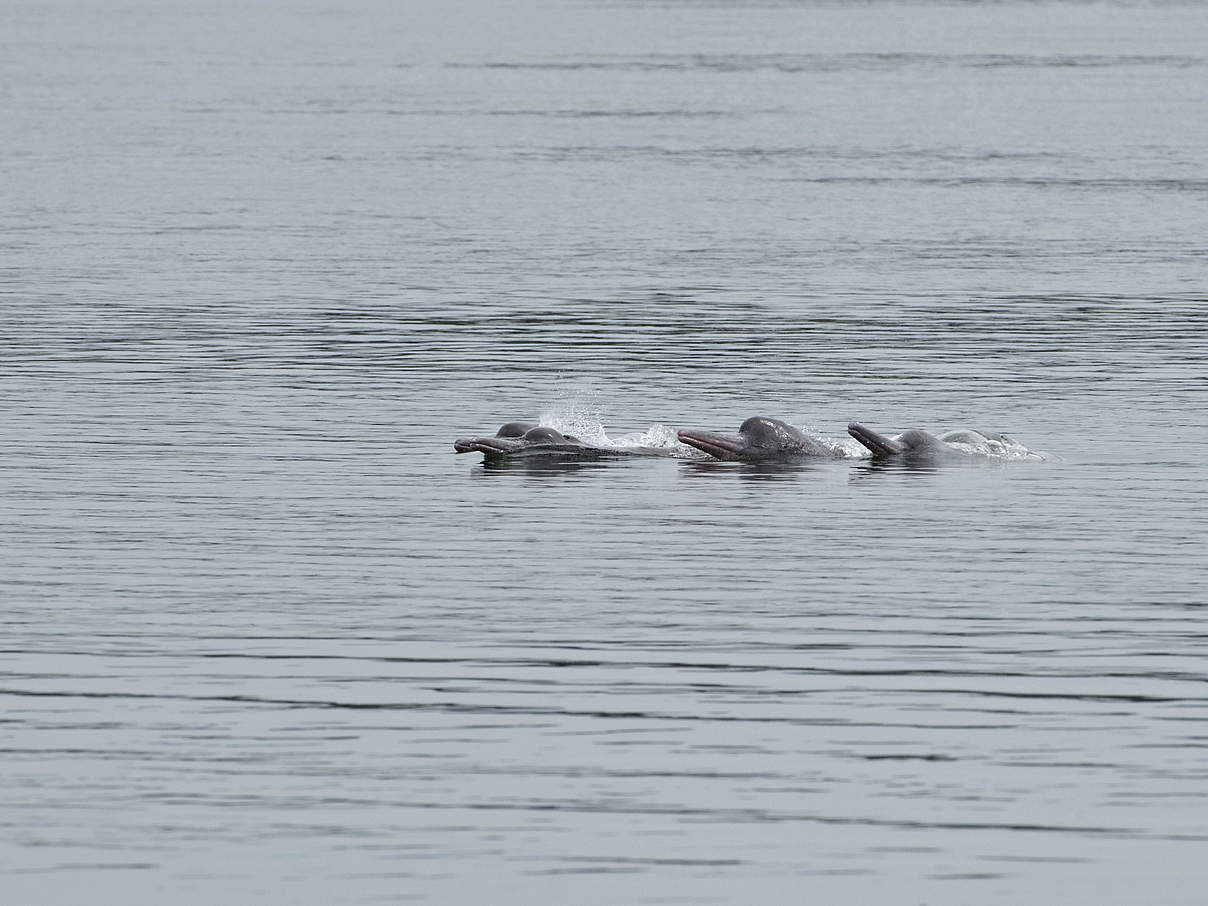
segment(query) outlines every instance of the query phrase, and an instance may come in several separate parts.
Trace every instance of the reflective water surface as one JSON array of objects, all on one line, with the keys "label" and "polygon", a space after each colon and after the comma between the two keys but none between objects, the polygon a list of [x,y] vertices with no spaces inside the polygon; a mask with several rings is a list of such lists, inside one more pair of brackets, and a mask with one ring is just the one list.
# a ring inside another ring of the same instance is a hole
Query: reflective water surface
[{"label": "reflective water surface", "polygon": [[[13,2],[0,16],[0,184],[0,603],[0,871],[11,902],[584,902],[1201,903],[1208,878],[1208,681],[1206,485],[1208,22],[1201,4],[629,2],[189,3]],[[733,431],[750,414],[778,417],[850,449],[850,459],[754,465],[674,459],[485,462],[451,443],[523,419],[596,440],[670,445],[681,426]],[[855,419],[878,429],[1002,433],[1040,456],[929,463],[872,462],[845,434]]]}]

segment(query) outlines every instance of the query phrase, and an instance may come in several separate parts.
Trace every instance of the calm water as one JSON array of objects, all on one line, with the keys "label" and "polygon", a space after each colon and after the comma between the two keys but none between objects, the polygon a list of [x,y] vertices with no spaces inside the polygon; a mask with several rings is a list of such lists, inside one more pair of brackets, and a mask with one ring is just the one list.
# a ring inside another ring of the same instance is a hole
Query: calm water
[{"label": "calm water", "polygon": [[[8,903],[775,902],[954,904],[1204,902],[1208,843],[1208,465],[1208,7],[1183,3],[313,2],[248,4],[13,0],[0,9],[0,620],[0,878]],[[883,429],[1004,431],[1047,459],[910,470],[854,460],[774,468],[664,460],[488,467],[450,444],[521,417],[592,435],[666,437],[678,426],[732,430],[750,414],[773,415],[839,440],[851,419]]]}]

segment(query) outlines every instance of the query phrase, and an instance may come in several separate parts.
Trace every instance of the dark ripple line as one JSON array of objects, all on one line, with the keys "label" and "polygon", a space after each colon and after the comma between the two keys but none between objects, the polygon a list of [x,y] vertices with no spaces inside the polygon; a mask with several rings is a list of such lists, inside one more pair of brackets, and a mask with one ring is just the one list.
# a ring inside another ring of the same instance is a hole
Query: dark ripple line
[{"label": "dark ripple line", "polygon": [[[676,714],[661,712],[549,708],[515,705],[466,704],[455,702],[341,702],[313,700],[272,699],[245,695],[211,696],[115,692],[65,692],[0,689],[0,694],[26,697],[218,702],[270,705],[301,709],[307,708],[341,710],[420,711],[452,713],[579,717],[615,719],[655,720],[676,722],[780,724],[806,726],[854,726],[899,727],[917,729],[1012,729],[1016,724],[943,724],[860,722],[832,719],[813,719],[719,715]],[[1025,693],[988,690],[922,689],[895,689],[894,694],[909,693],[924,695],[944,694],[991,698],[1000,697],[1021,699],[1092,702],[1166,703],[1208,702],[1206,698],[1184,698],[1130,695]],[[807,691],[801,694],[818,694],[817,690]]]},{"label": "dark ripple line", "polygon": [[611,863],[641,865],[678,866],[729,866],[746,864],[743,860],[735,859],[650,858],[631,857],[587,856],[557,857],[554,861],[586,863]]},{"label": "dark ripple line", "polygon": [[1208,697],[1175,697],[1128,694],[1088,693],[1084,694],[1066,693],[1016,692],[1008,691],[973,689],[894,689],[894,693],[952,694],[965,696],[998,697],[1029,699],[1140,703],[1208,703]]},{"label": "dark ripple line", "polygon": [[[1151,833],[1140,827],[1104,827],[1077,825],[1057,825],[1021,822],[939,822],[858,816],[840,817],[803,812],[775,811],[757,808],[714,808],[634,803],[565,801],[555,802],[460,802],[399,800],[391,804],[407,808],[438,811],[463,810],[476,811],[558,812],[596,814],[661,815],[750,823],[802,822],[827,825],[883,827],[901,829],[973,831],[999,831],[1076,834],[1127,839],[1198,841],[1208,839],[1208,835],[1180,833],[1174,834]],[[256,795],[214,797],[204,793],[173,793],[144,793],[137,798],[158,802],[211,804],[220,808],[236,805],[258,805],[273,799]],[[321,797],[318,801],[325,805],[380,807],[384,801],[343,797]],[[292,804],[302,800],[291,796],[286,801]]]},{"label": "dark ripple line", "polygon": [[[694,670],[729,673],[769,673],[806,676],[868,677],[948,677],[1006,679],[1123,679],[1180,682],[1206,682],[1206,674],[1185,671],[1145,672],[1111,671],[1031,671],[921,668],[917,669],[857,669],[715,662],[588,660],[517,658],[455,658],[300,654],[253,654],[238,652],[189,653],[189,659],[236,659],[258,661],[333,661],[372,664],[442,664],[472,667],[526,667],[614,669]],[[555,679],[485,676],[420,676],[411,677],[389,677],[426,683],[457,682],[519,683],[545,686],[570,684]],[[69,655],[105,658],[178,658],[161,652],[97,652],[81,651],[55,651],[58,656]],[[0,674],[12,679],[81,679],[81,673],[21,673]],[[737,689],[753,691],[748,687],[717,682],[705,683],[696,682],[679,684],[716,690]],[[1054,650],[1029,650],[997,650],[989,653],[1006,656],[1052,654]],[[932,649],[941,646],[921,645],[882,646],[879,650]],[[647,687],[662,685],[648,682],[609,681],[608,685]],[[809,649],[856,650],[854,645],[809,646]],[[1167,652],[1140,652],[1127,655],[1148,657],[1179,656]],[[26,649],[0,649],[0,654],[30,654]],[[775,650],[797,651],[797,646],[768,646]],[[1152,700],[1195,701],[1204,699],[1181,698]],[[1120,652],[1092,656],[1121,657]],[[1033,635],[1032,630],[1017,634]]]},{"label": "dark ripple line", "polygon": [[[780,181],[815,184],[890,185],[916,185],[955,188],[969,186],[1023,187],[1029,188],[1120,189],[1151,189],[1165,191],[1183,191],[1202,192],[1208,190],[1208,180],[1190,178],[1186,179],[1163,177],[1035,177],[1009,176],[881,176],[829,175],[813,177],[787,176]],[[689,156],[694,152],[676,152],[666,151],[668,155]]]},{"label": "dark ripple line", "polygon": [[35,867],[20,867],[9,870],[16,874],[48,874],[63,871],[125,870],[151,870],[159,867],[156,863],[144,862],[127,862],[123,863],[63,863],[51,866]]},{"label": "dark ripple line", "polygon": [[528,61],[448,62],[445,68],[462,69],[536,71],[746,72],[773,70],[788,74],[800,73],[941,68],[1001,69],[1016,68],[1106,68],[1132,66],[1163,66],[1182,68],[1203,66],[1206,61],[1202,57],[1182,55],[1104,54],[1067,54],[1045,55],[1003,54],[858,53],[787,54],[701,54],[562,60]]},{"label": "dark ripple line", "polygon": [[804,726],[845,726],[898,727],[920,729],[1013,729],[1017,724],[937,724],[869,722],[857,722],[828,719],[807,720],[799,718],[720,716],[708,716],[638,711],[577,710],[514,705],[475,705],[452,702],[401,702],[373,703],[312,700],[271,699],[244,695],[213,696],[119,692],[70,692],[0,689],[0,695],[43,698],[86,698],[120,700],[184,701],[282,706],[287,708],[374,711],[424,711],[452,713],[579,717],[712,723],[717,722],[799,725]]},{"label": "dark ripple line", "polygon": [[[716,809],[630,804],[620,807],[598,804],[568,803],[480,803],[408,802],[406,807],[438,810],[461,809],[478,810],[599,813],[685,816],[758,823],[797,822],[831,825],[967,831],[1003,831],[1076,834],[1143,839],[1170,839],[1167,835],[1151,834],[1140,828],[1121,827],[1117,828],[1074,825],[1053,825],[1005,822],[929,822],[913,820],[864,817],[838,817],[796,812],[774,812],[763,809]],[[1208,840],[1208,836],[1180,835],[1179,839]]]}]

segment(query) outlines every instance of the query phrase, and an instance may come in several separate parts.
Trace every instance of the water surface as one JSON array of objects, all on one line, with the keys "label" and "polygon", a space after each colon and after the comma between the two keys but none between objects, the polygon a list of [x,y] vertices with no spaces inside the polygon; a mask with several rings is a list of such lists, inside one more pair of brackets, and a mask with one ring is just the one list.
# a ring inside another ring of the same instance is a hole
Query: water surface
[{"label": "water surface", "polygon": [[[613,3],[113,4],[10,3],[1,27],[0,410],[0,695],[0,873],[16,901],[236,902],[1018,902],[1199,903],[1208,830],[1205,450],[1208,33],[1200,4],[1043,3]],[[753,413],[781,418],[839,442],[852,419],[880,429],[1003,431],[1046,459],[914,469],[860,459],[770,467],[663,459],[498,466],[453,453],[452,441],[520,418],[611,439],[691,427],[731,430]]]}]

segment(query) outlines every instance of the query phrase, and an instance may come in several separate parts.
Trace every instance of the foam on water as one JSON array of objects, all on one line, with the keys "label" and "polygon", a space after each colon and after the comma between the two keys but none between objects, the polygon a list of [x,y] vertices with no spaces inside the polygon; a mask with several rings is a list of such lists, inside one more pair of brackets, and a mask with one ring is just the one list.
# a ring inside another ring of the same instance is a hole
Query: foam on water
[{"label": "foam on water", "polygon": [[1047,457],[1043,454],[1029,450],[1025,445],[1002,433],[985,433],[970,429],[958,429],[942,435],[940,439],[949,444],[970,454],[1004,460],[1044,461]]},{"label": "foam on water", "polygon": [[682,455],[692,458],[699,458],[699,452],[685,444],[679,443],[677,429],[663,424],[656,423],[643,431],[626,434],[609,443],[619,446],[637,446],[674,449],[677,455]]}]

